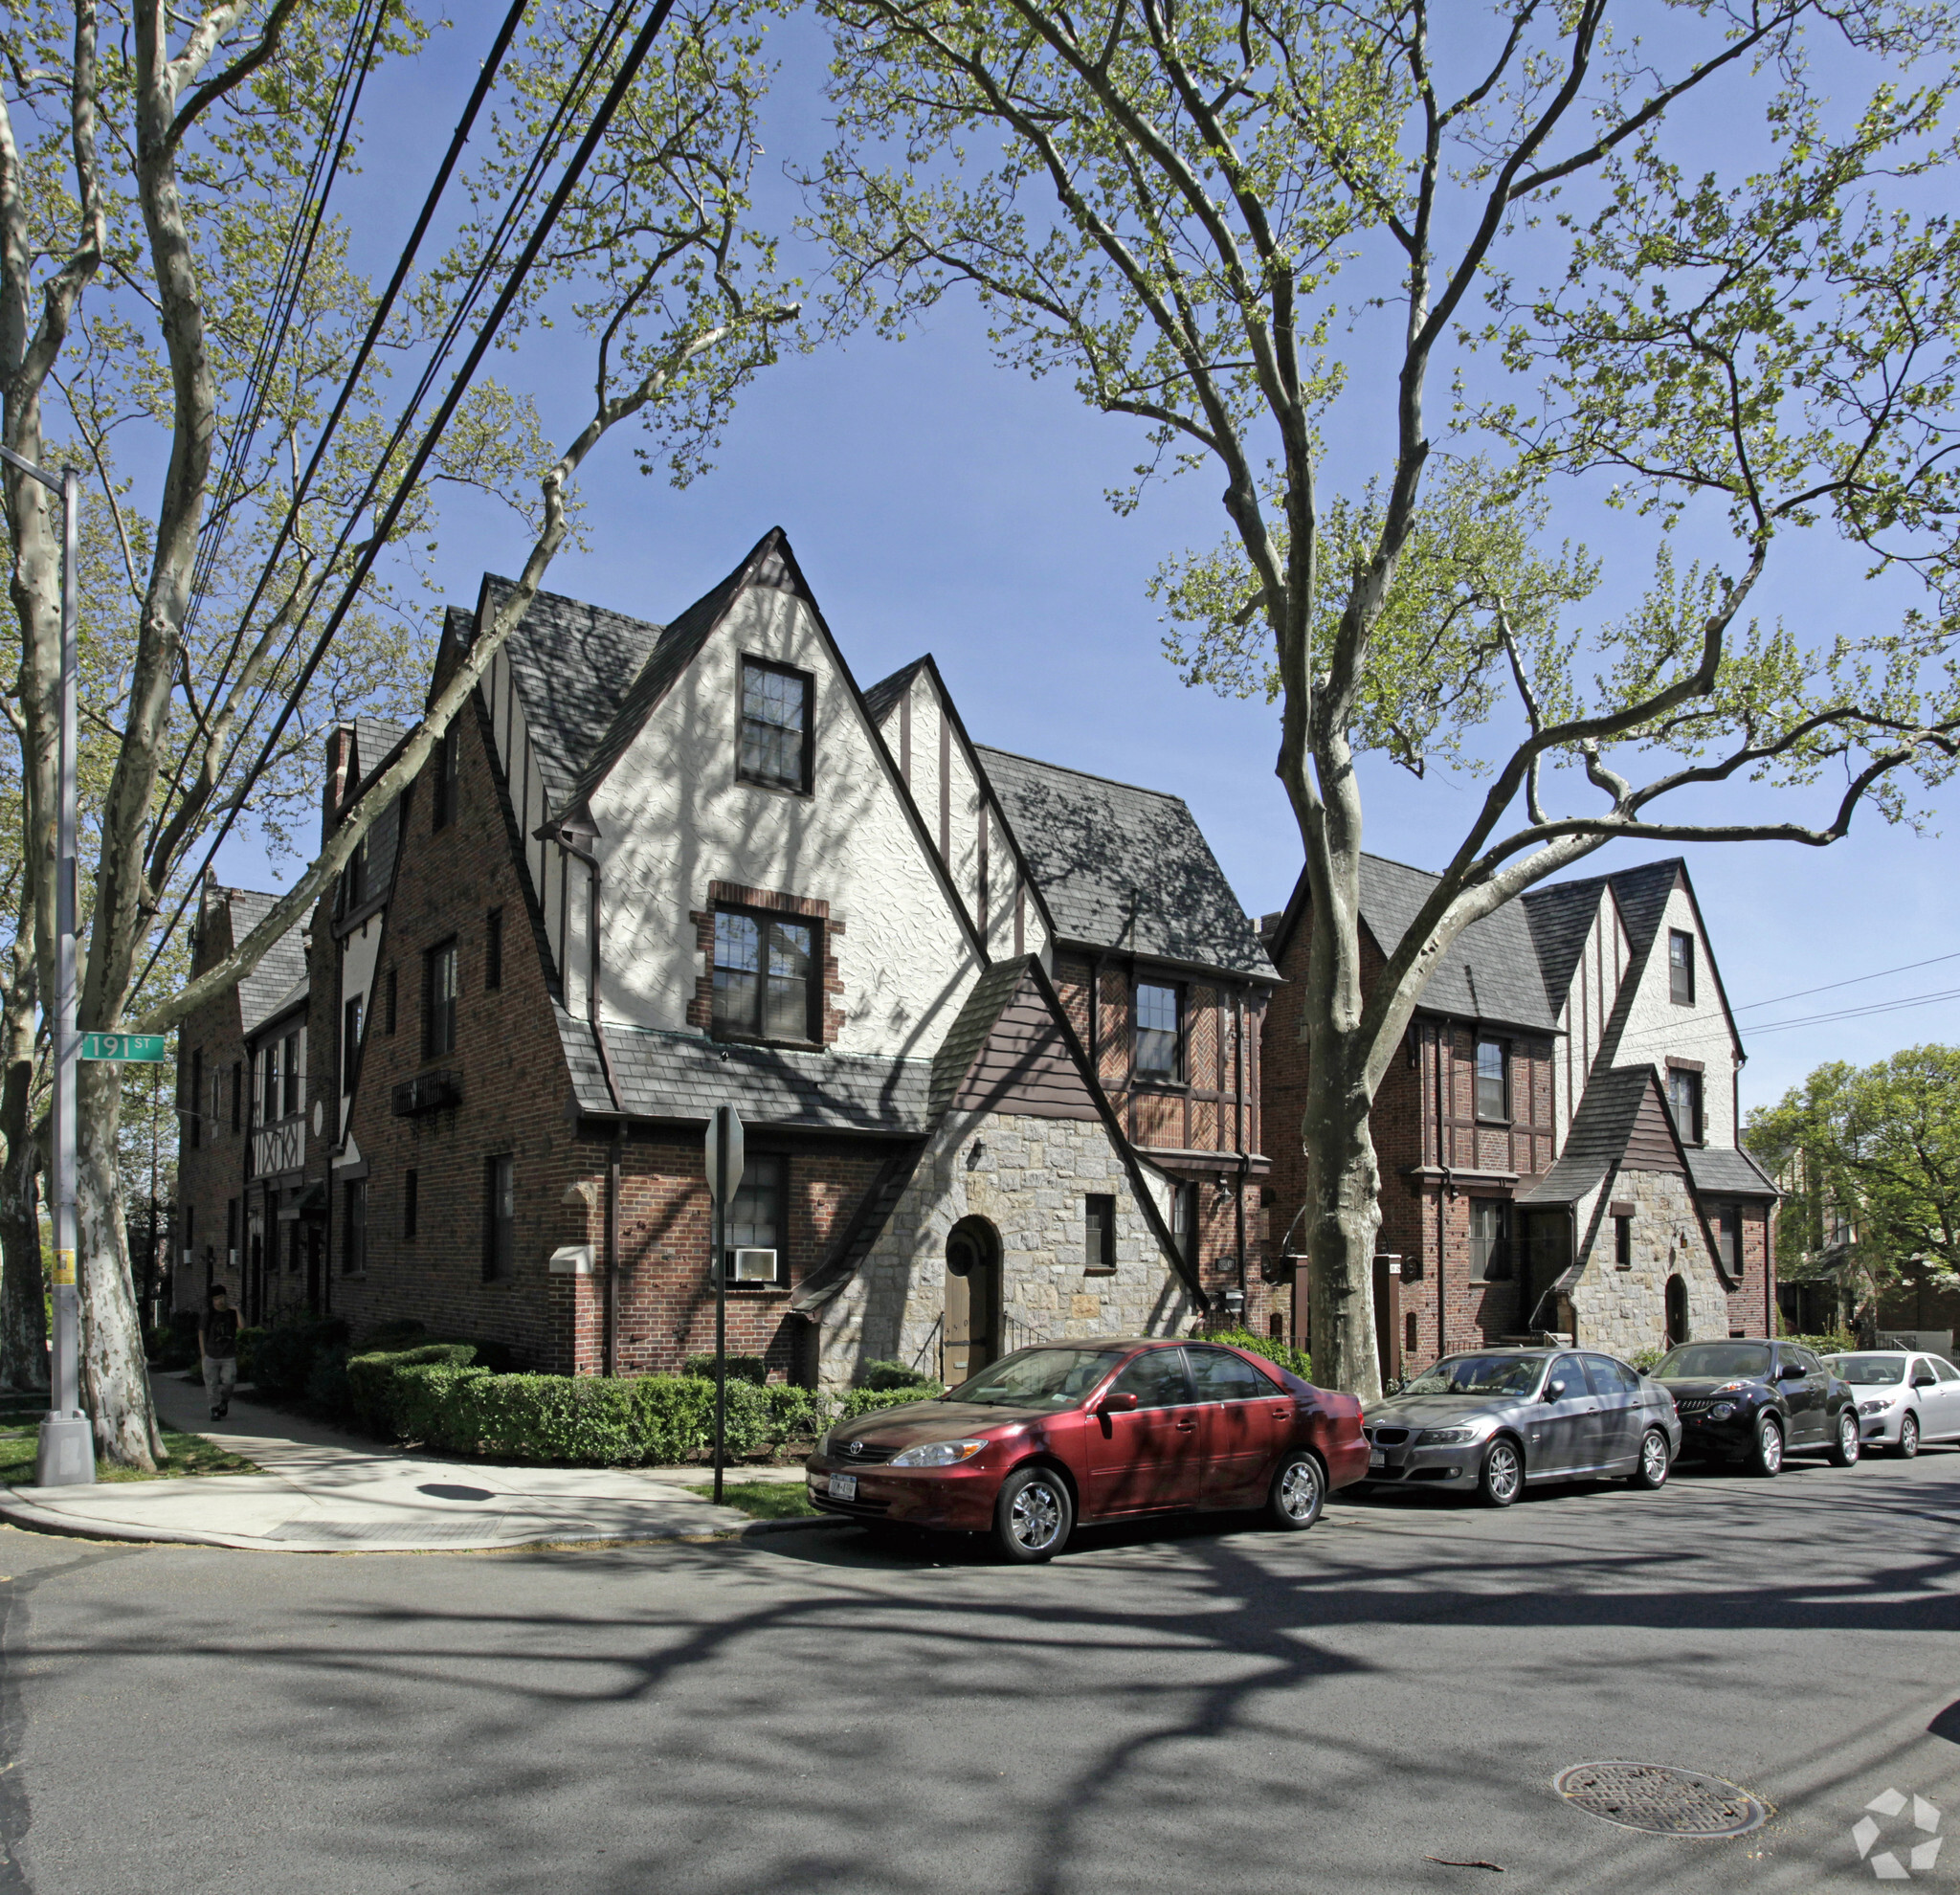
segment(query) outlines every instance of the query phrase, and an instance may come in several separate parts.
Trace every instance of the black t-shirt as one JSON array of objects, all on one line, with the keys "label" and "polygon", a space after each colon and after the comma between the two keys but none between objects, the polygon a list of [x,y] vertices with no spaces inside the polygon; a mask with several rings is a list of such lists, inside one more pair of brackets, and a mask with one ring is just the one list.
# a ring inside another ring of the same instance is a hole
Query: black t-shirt
[{"label": "black t-shirt", "polygon": [[225,1358],[235,1354],[239,1319],[236,1310],[227,1308],[222,1310],[208,1310],[204,1320],[206,1353],[214,1358]]}]

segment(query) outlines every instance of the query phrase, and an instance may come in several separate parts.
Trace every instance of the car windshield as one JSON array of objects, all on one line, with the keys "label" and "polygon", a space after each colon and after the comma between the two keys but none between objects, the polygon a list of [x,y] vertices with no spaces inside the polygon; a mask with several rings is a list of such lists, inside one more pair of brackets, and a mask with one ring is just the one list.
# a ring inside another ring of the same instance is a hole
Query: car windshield
[{"label": "car windshield", "polygon": [[1402,1388],[1405,1394],[1530,1395],[1544,1369],[1544,1358],[1510,1354],[1479,1354],[1443,1358]]},{"label": "car windshield", "polygon": [[1020,1408],[1033,1407],[1066,1408],[1082,1400],[1127,1352],[1122,1349],[1045,1348],[1027,1349],[1008,1355],[949,1392],[947,1400],[963,1403]]},{"label": "car windshield", "polygon": [[1657,1378],[1677,1379],[1767,1377],[1771,1369],[1771,1353],[1767,1346],[1731,1343],[1711,1343],[1683,1345],[1670,1351],[1652,1372]]},{"label": "car windshield", "polygon": [[1907,1359],[1904,1354],[1867,1353],[1836,1354],[1825,1358],[1826,1365],[1844,1381],[1860,1385],[1888,1385],[1903,1381],[1905,1375]]}]

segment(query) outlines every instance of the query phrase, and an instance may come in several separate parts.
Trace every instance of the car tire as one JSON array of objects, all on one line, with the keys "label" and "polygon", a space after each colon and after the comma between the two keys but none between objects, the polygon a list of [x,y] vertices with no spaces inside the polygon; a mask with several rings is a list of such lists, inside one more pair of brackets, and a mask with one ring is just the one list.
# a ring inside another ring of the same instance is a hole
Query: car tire
[{"label": "car tire", "polygon": [[1630,1484],[1637,1488],[1650,1491],[1658,1490],[1665,1484],[1670,1470],[1671,1459],[1667,1437],[1662,1429],[1655,1427],[1647,1430],[1641,1439],[1637,1466],[1630,1479]]},{"label": "car tire", "polygon": [[1758,1424],[1748,1464],[1750,1472],[1760,1478],[1775,1478],[1780,1472],[1784,1460],[1785,1442],[1782,1427],[1773,1416],[1765,1416]]},{"label": "car tire", "polygon": [[1920,1428],[1916,1416],[1909,1413],[1902,1418],[1899,1440],[1894,1451],[1902,1459],[1909,1460],[1917,1457],[1920,1447]]},{"label": "car tire", "polygon": [[1065,1547],[1074,1524],[1073,1501],[1066,1483],[1052,1468],[1038,1465],[1015,1470],[1002,1484],[995,1505],[993,1538],[1004,1558],[1015,1564],[1043,1563]]},{"label": "car tire", "polygon": [[1325,1477],[1317,1458],[1310,1453],[1302,1450],[1284,1458],[1271,1480],[1265,1511],[1268,1524],[1281,1530],[1302,1531],[1311,1527],[1322,1515],[1325,1491]]},{"label": "car tire", "polygon": [[1511,1438],[1500,1436],[1486,1450],[1479,1475],[1479,1494],[1483,1504],[1496,1507],[1508,1506],[1516,1501],[1524,1486],[1525,1465],[1521,1449]]},{"label": "car tire", "polygon": [[1828,1455],[1833,1464],[1842,1468],[1854,1467],[1860,1459],[1860,1441],[1857,1413],[1854,1409],[1848,1407],[1840,1411],[1836,1427],[1835,1439]]}]

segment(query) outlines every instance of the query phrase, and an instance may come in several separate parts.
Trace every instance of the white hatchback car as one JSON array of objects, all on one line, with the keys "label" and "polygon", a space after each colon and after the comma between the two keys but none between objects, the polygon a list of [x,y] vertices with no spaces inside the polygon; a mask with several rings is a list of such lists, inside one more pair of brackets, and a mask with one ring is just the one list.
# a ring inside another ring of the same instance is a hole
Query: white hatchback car
[{"label": "white hatchback car", "polygon": [[1823,1357],[1827,1369],[1856,1390],[1863,1442],[1885,1445],[1903,1458],[1915,1457],[1922,1442],[1960,1439],[1960,1371],[1944,1358],[1923,1353],[1888,1350],[1860,1350]]}]

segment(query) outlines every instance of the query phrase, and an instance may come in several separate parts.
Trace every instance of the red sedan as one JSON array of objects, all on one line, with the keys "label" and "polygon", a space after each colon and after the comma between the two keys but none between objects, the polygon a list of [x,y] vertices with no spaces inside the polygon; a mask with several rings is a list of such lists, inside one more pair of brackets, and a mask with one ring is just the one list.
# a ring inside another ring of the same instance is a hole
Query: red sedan
[{"label": "red sedan", "polygon": [[1162,1511],[1263,1508],[1274,1526],[1298,1531],[1315,1524],[1327,1492],[1363,1480],[1370,1458],[1357,1399],[1313,1387],[1254,1353],[1214,1343],[1138,1339],[1081,1339],[1016,1350],[940,1397],[858,1417],[833,1426],[807,1462],[810,1502],[821,1510],[865,1521],[940,1529],[991,1532],[1006,1557],[1022,1563],[1048,1559],[1064,1548],[1077,1520],[1101,1522]]}]

